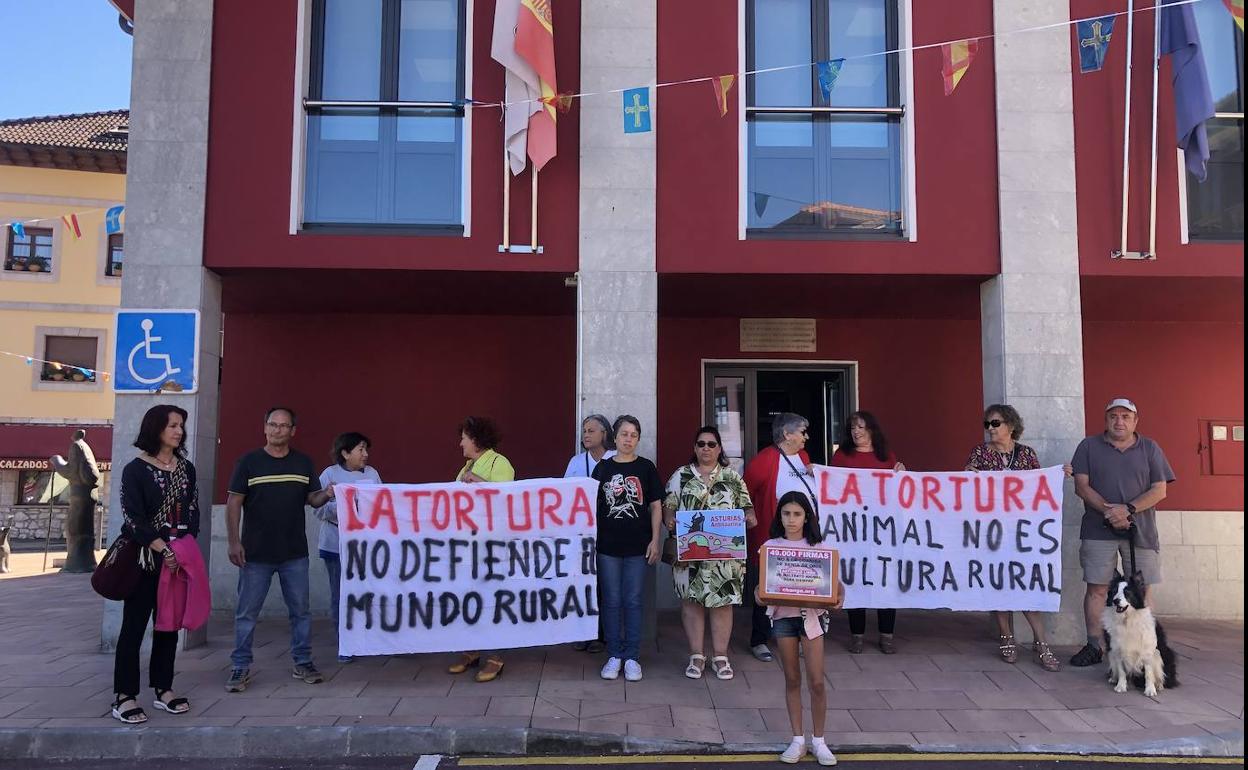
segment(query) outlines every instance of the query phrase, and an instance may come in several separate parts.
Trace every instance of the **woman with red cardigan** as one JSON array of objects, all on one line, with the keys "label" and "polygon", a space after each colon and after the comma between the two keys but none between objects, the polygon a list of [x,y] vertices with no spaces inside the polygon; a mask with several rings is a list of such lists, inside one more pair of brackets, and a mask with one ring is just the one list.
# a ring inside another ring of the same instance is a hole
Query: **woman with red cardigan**
[{"label": "woman with red cardigan", "polygon": [[[865,469],[881,469],[904,471],[905,467],[888,448],[887,440],[876,419],[870,412],[859,411],[852,413],[846,421],[839,445],[830,462],[831,466]],[[896,608],[877,608],[877,622],[879,630],[879,650],[885,654],[894,654],[896,649],[893,637],[896,619]],[[850,653],[859,654],[863,651],[866,622],[866,608],[848,609],[851,637],[848,649]]]},{"label": "woman with red cardigan", "polygon": [[[776,513],[778,500],[787,492],[796,491],[807,496],[817,512],[811,461],[804,448],[808,439],[809,420],[795,413],[780,413],[773,421],[773,444],[761,450],[745,467],[744,480],[754,507],[757,523],[747,530],[748,555],[747,560],[745,595],[752,598],[759,581],[758,553],[761,545],[768,540],[772,521]],[[771,624],[764,606],[754,602],[751,617],[750,649],[755,658],[765,663],[775,659],[766,643],[771,635]]]}]

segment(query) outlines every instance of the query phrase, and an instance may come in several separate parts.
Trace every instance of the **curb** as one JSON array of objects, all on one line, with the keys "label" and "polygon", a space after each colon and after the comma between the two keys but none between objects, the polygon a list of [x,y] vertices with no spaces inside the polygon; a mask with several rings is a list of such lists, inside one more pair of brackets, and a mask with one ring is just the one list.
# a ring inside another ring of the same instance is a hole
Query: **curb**
[{"label": "curb", "polygon": [[[721,744],[530,728],[452,728],[361,726],[283,727],[172,727],[41,729],[0,728],[0,759],[33,759],[50,760],[189,758],[198,759],[368,757],[414,756],[423,754],[464,755],[558,755],[717,754],[779,752],[785,747],[780,744]],[[1243,757],[1245,736],[1241,730],[1204,736],[1124,744],[1109,748],[1102,744],[1019,745],[945,744],[867,744],[838,747],[838,751],[873,752],[979,752],[1067,754],[1117,754],[1179,756]]]}]

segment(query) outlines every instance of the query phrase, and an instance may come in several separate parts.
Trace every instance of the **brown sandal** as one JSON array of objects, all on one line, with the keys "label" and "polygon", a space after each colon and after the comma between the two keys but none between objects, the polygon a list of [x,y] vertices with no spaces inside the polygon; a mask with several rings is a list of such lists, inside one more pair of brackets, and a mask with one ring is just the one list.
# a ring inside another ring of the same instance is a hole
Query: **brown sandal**
[{"label": "brown sandal", "polygon": [[447,668],[447,672],[451,674],[463,674],[468,668],[476,666],[480,663],[480,653],[461,653],[460,659]]},{"label": "brown sandal", "polygon": [[1018,659],[1018,650],[1015,641],[1015,637],[1011,634],[999,636],[1000,643],[999,646],[999,652],[1001,659],[1005,662],[1012,664],[1016,663]]},{"label": "brown sandal", "polygon": [[479,683],[486,683],[494,680],[500,675],[504,667],[504,663],[502,659],[494,656],[489,656],[480,671],[475,676],[475,681]]},{"label": "brown sandal", "polygon": [[1061,670],[1061,663],[1045,642],[1035,642],[1033,645],[1034,661],[1043,669],[1050,672],[1057,672]]}]

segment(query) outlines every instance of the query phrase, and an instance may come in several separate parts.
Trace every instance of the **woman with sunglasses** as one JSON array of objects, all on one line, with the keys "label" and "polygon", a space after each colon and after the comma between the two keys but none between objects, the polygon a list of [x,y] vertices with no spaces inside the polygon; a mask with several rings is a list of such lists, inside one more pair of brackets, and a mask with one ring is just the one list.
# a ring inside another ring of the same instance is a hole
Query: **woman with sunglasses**
[{"label": "woman with sunglasses", "polygon": [[[675,562],[672,566],[675,593],[681,601],[682,623],[689,643],[690,655],[685,674],[690,679],[701,679],[707,660],[704,651],[706,616],[710,616],[712,649],[711,666],[717,678],[725,681],[735,676],[727,654],[732,629],[733,607],[742,603],[745,560],[730,559],[686,562]],[[693,454],[688,464],[678,469],[670,478],[664,503],[664,520],[669,531],[676,535],[676,511],[744,510],[747,528],[757,525],[752,503],[742,478],[731,468],[722,450],[722,441],[717,427],[708,425],[699,428],[695,437]]]},{"label": "woman with sunglasses", "polygon": [[[971,451],[965,470],[980,471],[1033,470],[1041,468],[1037,454],[1032,448],[1018,442],[1024,431],[1023,420],[1015,408],[1005,404],[992,404],[985,410],[983,425],[989,439]],[[1036,611],[1023,611],[1033,633],[1033,654],[1035,662],[1046,671],[1055,672],[1060,670],[1060,662],[1047,645],[1043,613]],[[1006,662],[1012,664],[1018,661],[1018,649],[1013,632],[1013,611],[991,611],[991,615],[999,633],[999,656]]]}]

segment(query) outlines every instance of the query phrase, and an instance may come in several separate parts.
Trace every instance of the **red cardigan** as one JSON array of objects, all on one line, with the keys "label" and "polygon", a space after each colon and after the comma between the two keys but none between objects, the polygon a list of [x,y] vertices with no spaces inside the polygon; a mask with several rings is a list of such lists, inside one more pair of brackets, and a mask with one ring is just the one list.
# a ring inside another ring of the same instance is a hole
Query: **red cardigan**
[{"label": "red cardigan", "polygon": [[[776,513],[777,503],[776,487],[781,459],[779,448],[774,444],[761,450],[746,466],[743,478],[754,506],[754,510],[758,524],[747,531],[747,543],[751,560],[756,558],[759,549],[770,537],[769,532]],[[801,450],[798,456],[807,467],[811,462],[806,450]]]}]

